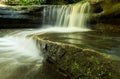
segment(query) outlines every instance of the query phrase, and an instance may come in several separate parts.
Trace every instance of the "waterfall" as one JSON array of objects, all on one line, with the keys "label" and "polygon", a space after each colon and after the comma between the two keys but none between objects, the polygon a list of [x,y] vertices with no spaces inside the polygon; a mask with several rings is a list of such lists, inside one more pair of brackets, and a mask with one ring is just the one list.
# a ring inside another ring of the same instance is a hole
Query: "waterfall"
[{"label": "waterfall", "polygon": [[26,31],[24,31],[16,34],[12,33],[12,35],[8,35],[3,37],[0,37],[0,79],[35,79],[36,74],[38,73],[40,68],[42,64],[43,57],[41,52],[37,45],[36,46],[36,41],[34,40],[30,37],[26,37],[27,35],[31,33],[32,32]]},{"label": "waterfall", "polygon": [[84,2],[86,3],[79,3],[71,5],[53,5],[44,7],[43,12],[44,10],[43,14],[43,18],[44,20],[43,25],[47,24],[48,25],[55,26],[59,27],[57,26],[64,27],[76,27],[85,28],[87,24],[88,18],[89,20],[90,10],[90,6],[89,2]]},{"label": "waterfall", "polygon": [[[38,74],[39,70],[41,67],[43,58],[42,53],[40,50],[39,46],[37,46],[36,41],[31,38],[32,37],[26,37],[32,34],[34,34],[40,32],[42,33],[47,32],[55,31],[56,32],[73,32],[77,30],[75,28],[75,30],[71,27],[77,27],[84,28],[86,25],[87,20],[89,17],[90,10],[90,6],[89,3],[76,3],[78,4],[68,5],[56,5],[44,6],[42,18],[43,18],[43,25],[51,25],[52,27],[47,29],[43,28],[39,29],[24,30],[17,32],[13,32],[2,37],[0,37],[0,79],[35,79],[36,74]],[[69,31],[61,27],[69,27],[73,29],[69,29]],[[54,30],[53,26],[56,27],[56,26],[61,28],[55,28]],[[77,29],[78,31],[80,30],[78,29]]]}]

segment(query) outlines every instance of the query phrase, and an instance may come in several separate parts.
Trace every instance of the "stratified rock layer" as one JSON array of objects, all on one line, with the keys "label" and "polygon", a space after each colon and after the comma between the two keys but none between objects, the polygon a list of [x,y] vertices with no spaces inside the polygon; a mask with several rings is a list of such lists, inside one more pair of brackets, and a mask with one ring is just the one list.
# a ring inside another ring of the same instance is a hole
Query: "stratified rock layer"
[{"label": "stratified rock layer", "polygon": [[113,60],[110,55],[102,54],[96,51],[88,49],[83,49],[79,47],[73,45],[60,43],[56,42],[48,41],[50,40],[45,40],[41,39],[39,35],[35,36],[32,37],[36,40],[37,40],[38,47],[40,47],[42,51],[43,52],[45,57],[45,61],[47,61],[51,63],[56,66],[60,73],[66,76],[70,77],[70,79],[119,79],[120,77],[120,72],[119,65],[120,61],[118,60]]},{"label": "stratified rock layer", "polygon": [[[36,6],[35,5],[29,6],[11,6],[3,5],[5,6],[0,6],[0,28],[33,28],[38,27],[43,23],[41,22],[42,18],[39,16],[41,16],[40,12],[42,8],[41,7],[40,5]],[[39,14],[38,12],[39,10]],[[38,14],[40,15],[37,15]]]},{"label": "stratified rock layer", "polygon": [[92,23],[94,24],[95,28],[95,29],[103,31],[118,32],[120,32],[120,21],[119,23],[120,19],[120,0],[96,0],[98,1],[94,0],[90,0],[92,8],[93,8],[93,12],[91,16],[92,16],[91,21],[94,21]]}]

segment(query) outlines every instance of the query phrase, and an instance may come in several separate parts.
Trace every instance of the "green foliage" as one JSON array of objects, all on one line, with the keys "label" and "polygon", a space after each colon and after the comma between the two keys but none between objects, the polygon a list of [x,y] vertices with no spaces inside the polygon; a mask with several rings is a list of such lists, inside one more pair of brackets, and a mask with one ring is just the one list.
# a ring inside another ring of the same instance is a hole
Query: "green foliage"
[{"label": "green foliage", "polygon": [[23,5],[33,5],[44,4],[45,2],[45,0],[20,0],[20,4]]},{"label": "green foliage", "polygon": [[46,0],[20,0],[20,4],[23,5],[35,5],[40,4],[44,4]]},{"label": "green foliage", "polygon": [[0,3],[3,4],[18,4],[18,0],[1,0]]},{"label": "green foliage", "polygon": [[0,3],[4,4],[13,5],[33,5],[31,4],[35,5],[39,4],[43,4],[47,1],[45,0],[4,0],[0,1]]}]

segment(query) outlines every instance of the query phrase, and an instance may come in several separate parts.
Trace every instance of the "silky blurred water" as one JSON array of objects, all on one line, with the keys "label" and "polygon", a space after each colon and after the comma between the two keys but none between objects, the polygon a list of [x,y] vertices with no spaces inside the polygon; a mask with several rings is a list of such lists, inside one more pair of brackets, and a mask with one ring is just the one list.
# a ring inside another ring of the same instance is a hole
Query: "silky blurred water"
[{"label": "silky blurred water", "polygon": [[[35,75],[39,72],[40,66],[41,68],[43,58],[42,53],[38,47],[37,48],[36,42],[37,41],[35,41],[30,37],[26,37],[27,33],[25,32],[21,32],[22,34],[14,32],[10,32],[13,34],[11,35],[10,33],[6,34],[1,37],[0,38],[0,79],[34,79]],[[7,31],[5,30],[4,30],[5,32]]]}]

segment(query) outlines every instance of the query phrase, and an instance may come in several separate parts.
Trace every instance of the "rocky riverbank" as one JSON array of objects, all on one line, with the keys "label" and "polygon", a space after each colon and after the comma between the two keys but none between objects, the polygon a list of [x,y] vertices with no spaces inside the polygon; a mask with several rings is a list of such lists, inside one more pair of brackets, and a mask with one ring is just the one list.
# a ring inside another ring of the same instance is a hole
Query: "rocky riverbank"
[{"label": "rocky riverbank", "polygon": [[5,6],[0,6],[0,28],[33,28],[38,27],[42,24],[41,23],[42,18],[41,20],[40,15],[40,13],[38,16],[36,11],[34,15],[34,11],[39,10],[37,9],[41,9],[41,6],[39,5],[35,6],[37,5],[29,6],[11,6],[3,5]]},{"label": "rocky riverbank", "polygon": [[79,47],[75,45],[68,44],[57,42],[55,42],[47,40],[41,39],[41,38],[38,34],[36,37],[36,35],[32,37],[36,40],[37,40],[37,43],[40,47],[43,53],[44,53],[46,63],[47,62],[52,63],[53,66],[56,66],[58,71],[63,75],[71,79],[119,79],[120,77],[120,72],[119,68],[120,64],[120,60],[113,59],[111,55],[105,54],[103,54],[94,50],[85,48],[84,49],[79,46]]},{"label": "rocky riverbank", "polygon": [[[42,19],[43,12],[43,8],[47,6],[50,6],[48,5],[30,5],[28,6],[0,6],[0,21],[1,21],[0,25],[1,25],[0,27],[3,28],[9,27],[12,28],[10,27],[14,28],[13,27],[17,28],[22,27],[22,28],[27,27],[37,27],[41,25],[42,23],[43,17]],[[111,0],[100,0],[94,1],[96,0],[90,0],[91,6],[93,13],[91,13],[91,17],[90,21],[88,25],[90,26],[88,27],[95,30],[99,30],[105,32],[120,32],[120,17],[119,19],[120,15],[120,9],[119,11],[120,3],[118,0],[115,1]],[[109,8],[111,9],[108,9]]]}]

